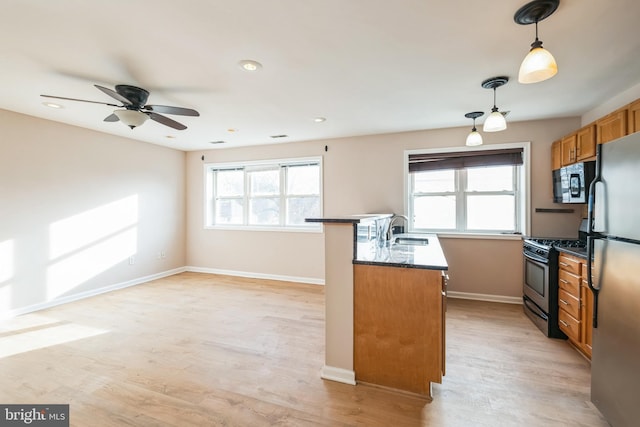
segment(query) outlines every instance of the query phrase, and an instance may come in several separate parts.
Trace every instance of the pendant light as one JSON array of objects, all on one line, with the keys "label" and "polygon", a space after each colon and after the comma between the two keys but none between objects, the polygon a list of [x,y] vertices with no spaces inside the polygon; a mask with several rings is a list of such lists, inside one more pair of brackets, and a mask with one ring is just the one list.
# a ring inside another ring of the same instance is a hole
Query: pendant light
[{"label": "pendant light", "polygon": [[476,118],[482,116],[485,112],[478,111],[474,112],[466,113],[464,117],[473,119],[473,126],[472,130],[469,134],[466,139],[466,146],[475,146],[482,145],[483,143],[482,137],[476,128],[475,123]]},{"label": "pendant light", "polygon": [[496,88],[500,87],[508,82],[509,78],[505,76],[496,77],[490,78],[482,82],[482,87],[488,89],[493,89],[494,93],[494,104],[490,114],[485,121],[483,125],[483,132],[495,132],[505,130],[507,126],[504,114],[498,111],[496,104]]},{"label": "pendant light", "polygon": [[542,47],[542,42],[538,38],[538,22],[543,20],[552,14],[556,10],[559,5],[559,0],[535,0],[520,8],[514,15],[514,21],[519,24],[524,25],[535,24],[536,32],[535,40],[531,45],[531,49],[523,61],[520,67],[518,81],[524,84],[537,83],[548,79],[554,76],[558,70],[557,64],[551,53]]}]

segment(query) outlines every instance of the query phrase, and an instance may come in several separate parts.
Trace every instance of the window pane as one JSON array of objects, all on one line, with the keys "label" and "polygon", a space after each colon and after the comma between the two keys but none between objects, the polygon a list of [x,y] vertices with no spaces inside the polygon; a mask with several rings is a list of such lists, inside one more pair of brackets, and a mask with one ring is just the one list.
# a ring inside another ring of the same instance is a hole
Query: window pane
[{"label": "window pane", "polygon": [[250,182],[250,191],[251,195],[270,195],[279,194],[280,175],[279,168],[274,170],[269,170],[253,171],[248,173]]},{"label": "window pane", "polygon": [[413,173],[414,179],[414,193],[440,192],[451,192],[455,191],[455,170],[436,170],[438,171],[418,172]]},{"label": "window pane", "polygon": [[216,207],[215,211],[216,213],[215,224],[243,224],[243,205],[241,199],[218,199],[216,202]]},{"label": "window pane", "polygon": [[471,230],[498,230],[511,231],[515,230],[515,198],[511,195],[471,195],[467,197],[467,227]]},{"label": "window pane", "polygon": [[512,191],[514,186],[513,177],[513,166],[500,166],[498,167],[487,167],[471,168],[467,169],[467,191]]},{"label": "window pane", "polygon": [[244,192],[244,170],[222,170],[216,172],[216,194],[218,197],[235,196],[242,196]]},{"label": "window pane", "polygon": [[414,227],[422,229],[456,229],[456,198],[453,196],[428,196],[416,197],[414,201]]},{"label": "window pane", "polygon": [[309,225],[303,220],[306,218],[319,217],[321,216],[320,209],[320,201],[319,197],[292,197],[287,199],[287,225]]},{"label": "window pane", "polygon": [[280,221],[280,210],[279,208],[280,198],[258,198],[256,199],[251,199],[249,203],[250,204],[249,217],[249,223],[256,225],[277,225]]},{"label": "window pane", "polygon": [[319,165],[311,165],[307,166],[295,166],[287,168],[287,194],[292,195],[302,195],[319,194],[320,190],[319,173]]}]

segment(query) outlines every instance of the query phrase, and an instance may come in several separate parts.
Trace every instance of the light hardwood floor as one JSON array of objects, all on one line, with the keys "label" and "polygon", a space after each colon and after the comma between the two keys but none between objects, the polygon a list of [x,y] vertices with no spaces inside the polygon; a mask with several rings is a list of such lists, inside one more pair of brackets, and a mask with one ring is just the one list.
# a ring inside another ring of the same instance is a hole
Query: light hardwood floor
[{"label": "light hardwood floor", "polygon": [[441,385],[434,385],[433,402],[368,386],[351,386],[320,379],[319,372],[324,360],[324,298],[322,286],[191,273],[184,273],[145,284],[12,319],[0,325],[0,403],[70,403],[71,426],[310,426],[604,426],[608,425],[589,402],[589,363],[565,342],[545,338],[524,315],[520,306],[449,299],[447,315],[447,373]]}]

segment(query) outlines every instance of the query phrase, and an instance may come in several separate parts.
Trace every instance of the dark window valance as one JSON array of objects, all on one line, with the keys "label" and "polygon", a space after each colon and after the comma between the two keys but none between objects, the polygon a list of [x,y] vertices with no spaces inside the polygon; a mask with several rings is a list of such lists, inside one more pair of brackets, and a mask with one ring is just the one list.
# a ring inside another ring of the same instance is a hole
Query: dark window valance
[{"label": "dark window valance", "polygon": [[409,172],[413,172],[448,169],[459,169],[475,167],[518,165],[523,164],[522,154],[524,148],[512,148],[508,149],[504,149],[439,153],[409,154]]}]

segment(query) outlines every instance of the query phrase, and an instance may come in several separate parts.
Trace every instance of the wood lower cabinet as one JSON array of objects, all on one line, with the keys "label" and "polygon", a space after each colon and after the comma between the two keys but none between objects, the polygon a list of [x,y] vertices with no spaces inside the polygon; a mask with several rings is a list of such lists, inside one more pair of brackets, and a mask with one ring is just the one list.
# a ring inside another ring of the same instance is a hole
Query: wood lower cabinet
[{"label": "wood lower cabinet", "polygon": [[574,346],[586,356],[591,359],[592,347],[592,333],[593,297],[586,280],[586,260],[563,253],[560,253],[559,260],[558,284],[559,288],[558,300],[559,312],[559,327],[567,336]]},{"label": "wood lower cabinet", "polygon": [[445,370],[445,308],[444,271],[355,264],[354,269],[354,368],[357,381],[417,393],[431,397],[431,382],[441,383]]}]

